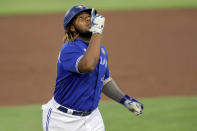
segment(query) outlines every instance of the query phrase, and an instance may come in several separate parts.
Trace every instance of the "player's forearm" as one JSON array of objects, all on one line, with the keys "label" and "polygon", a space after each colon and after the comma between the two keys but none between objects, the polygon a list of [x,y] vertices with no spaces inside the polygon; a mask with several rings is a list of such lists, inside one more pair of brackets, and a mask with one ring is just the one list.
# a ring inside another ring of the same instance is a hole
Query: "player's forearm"
[{"label": "player's forearm", "polygon": [[104,94],[117,102],[121,102],[120,101],[125,95],[120,89],[113,79],[112,80],[108,82],[103,86],[102,91]]},{"label": "player's forearm", "polygon": [[84,73],[88,73],[93,71],[98,63],[100,55],[100,48],[101,38],[102,38],[101,34],[93,34],[90,41],[86,52],[80,61],[78,65],[78,68],[80,72]]}]

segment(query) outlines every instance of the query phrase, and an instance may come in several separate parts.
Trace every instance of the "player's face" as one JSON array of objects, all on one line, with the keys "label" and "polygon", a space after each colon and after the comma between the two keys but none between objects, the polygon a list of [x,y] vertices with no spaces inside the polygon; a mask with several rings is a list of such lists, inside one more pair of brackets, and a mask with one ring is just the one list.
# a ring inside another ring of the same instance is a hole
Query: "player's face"
[{"label": "player's face", "polygon": [[92,33],[88,30],[91,28],[91,15],[87,12],[83,12],[79,14],[75,19],[73,23],[74,27],[74,30],[80,35],[78,36],[87,37],[91,37]]},{"label": "player's face", "polygon": [[74,22],[74,25],[77,26],[77,27],[85,32],[89,31],[89,30],[91,27],[91,17],[89,13],[87,12],[83,12],[79,14],[76,18]]}]

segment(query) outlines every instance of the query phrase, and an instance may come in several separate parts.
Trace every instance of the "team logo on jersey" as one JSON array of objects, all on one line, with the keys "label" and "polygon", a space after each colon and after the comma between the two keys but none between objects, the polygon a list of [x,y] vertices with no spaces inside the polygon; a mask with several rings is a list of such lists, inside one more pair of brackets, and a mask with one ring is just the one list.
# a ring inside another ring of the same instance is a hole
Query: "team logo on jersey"
[{"label": "team logo on jersey", "polygon": [[86,5],[79,5],[79,6],[75,8],[78,8],[83,9],[85,6]]},{"label": "team logo on jersey", "polygon": [[105,51],[102,47],[101,50],[102,52],[105,56]]}]

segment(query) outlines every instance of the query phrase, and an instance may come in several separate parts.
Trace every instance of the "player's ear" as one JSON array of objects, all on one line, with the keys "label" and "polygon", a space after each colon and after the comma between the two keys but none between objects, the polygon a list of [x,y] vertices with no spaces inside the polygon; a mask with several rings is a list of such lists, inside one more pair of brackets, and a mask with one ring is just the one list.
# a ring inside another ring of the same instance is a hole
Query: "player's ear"
[{"label": "player's ear", "polygon": [[70,31],[72,32],[76,32],[75,27],[76,26],[72,25],[70,27]]}]

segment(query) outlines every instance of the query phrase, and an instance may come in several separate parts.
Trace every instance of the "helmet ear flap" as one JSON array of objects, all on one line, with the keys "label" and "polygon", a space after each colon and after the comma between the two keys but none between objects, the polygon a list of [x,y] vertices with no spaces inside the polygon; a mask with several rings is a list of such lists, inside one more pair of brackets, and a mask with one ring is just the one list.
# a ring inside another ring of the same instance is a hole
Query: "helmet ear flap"
[{"label": "helmet ear flap", "polygon": [[66,30],[70,30],[70,27],[74,25],[74,23],[73,23],[76,17],[76,15],[74,18],[67,23]]}]

